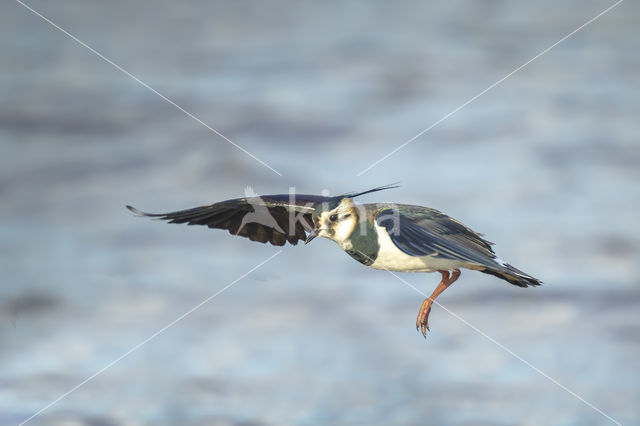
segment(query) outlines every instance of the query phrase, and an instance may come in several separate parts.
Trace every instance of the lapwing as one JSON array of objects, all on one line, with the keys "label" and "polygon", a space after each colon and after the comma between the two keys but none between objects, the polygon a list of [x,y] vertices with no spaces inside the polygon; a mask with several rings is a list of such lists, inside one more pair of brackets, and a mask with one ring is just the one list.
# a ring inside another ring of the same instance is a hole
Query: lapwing
[{"label": "lapwing", "polygon": [[248,238],[253,241],[280,246],[289,243],[295,245],[300,241],[308,243],[317,237],[324,237],[334,241],[353,258],[364,265],[380,270],[410,272],[439,272],[442,278],[435,291],[421,304],[415,326],[426,337],[432,303],[440,294],[460,277],[462,267],[493,275],[519,287],[538,286],[541,281],[500,260],[493,251],[491,243],[462,223],[437,210],[423,206],[389,203],[357,204],[353,199],[361,195],[398,187],[392,184],[364,191],[332,196],[285,194],[240,198],[175,212],[156,214],[143,212],[131,206],[125,206],[137,215],[191,225],[204,225],[210,228],[226,229],[232,234]]}]

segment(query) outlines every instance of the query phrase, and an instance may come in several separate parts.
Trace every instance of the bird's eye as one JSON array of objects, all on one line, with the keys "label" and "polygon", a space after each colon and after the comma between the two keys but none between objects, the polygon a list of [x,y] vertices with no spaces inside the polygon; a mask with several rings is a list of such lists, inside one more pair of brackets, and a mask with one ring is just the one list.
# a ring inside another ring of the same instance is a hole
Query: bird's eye
[{"label": "bird's eye", "polygon": [[333,214],[329,217],[330,221],[332,221],[333,222],[337,220],[338,216],[337,214]]}]

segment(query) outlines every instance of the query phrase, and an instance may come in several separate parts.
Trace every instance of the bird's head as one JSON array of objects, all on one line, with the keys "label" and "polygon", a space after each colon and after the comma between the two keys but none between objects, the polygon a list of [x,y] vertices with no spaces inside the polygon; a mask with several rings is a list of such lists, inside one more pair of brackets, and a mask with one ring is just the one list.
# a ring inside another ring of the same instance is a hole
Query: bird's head
[{"label": "bird's head", "polygon": [[330,205],[318,209],[313,216],[314,227],[304,244],[308,243],[316,237],[325,237],[337,242],[339,244],[346,240],[350,237],[358,222],[358,216],[357,207],[351,198],[342,198],[337,205]]}]

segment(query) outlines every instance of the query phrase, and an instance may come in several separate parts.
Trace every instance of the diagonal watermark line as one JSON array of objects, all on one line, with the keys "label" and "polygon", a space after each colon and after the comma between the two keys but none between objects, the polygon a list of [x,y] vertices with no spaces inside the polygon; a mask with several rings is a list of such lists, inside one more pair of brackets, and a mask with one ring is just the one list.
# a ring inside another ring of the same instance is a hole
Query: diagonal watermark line
[{"label": "diagonal watermark line", "polygon": [[20,0],[14,0],[19,4],[36,15],[49,24],[76,42],[90,51],[101,59],[114,67],[135,81],[161,98],[208,129],[238,149],[278,175],[283,176],[280,172],[269,165],[241,146],[237,144],[190,112],[185,109],[152,87],[99,52],[58,25],[25,3]]},{"label": "diagonal watermark line", "polygon": [[[622,424],[592,404],[576,393],[524,359],[496,340],[443,305],[436,300],[432,301],[451,315],[481,335],[509,354],[523,363],[562,389],[617,425],[622,426]],[[393,272],[387,269],[384,269],[388,272],[402,282],[426,298],[428,298],[427,294],[426,294]]]},{"label": "diagonal watermark line", "polygon": [[156,337],[216,297],[247,276],[280,254],[284,250],[280,250],[273,255],[252,268],[248,271],[228,284],[224,287],[201,302],[168,324],[141,342],[136,345],[126,352],[72,388],[44,407],[19,424],[21,426],[25,424],[33,419],[93,379],[120,361],[125,358]]},{"label": "diagonal watermark line", "polygon": [[[576,393],[571,390],[521,357],[499,342],[446,307],[434,299],[433,302],[441,307],[451,315],[462,322],[505,351],[553,383],[573,396],[617,425],[622,426],[622,424],[611,417]],[[430,297],[429,296],[389,269],[381,268],[389,273],[412,289],[426,298]],[[359,250],[355,250],[365,258],[373,262],[373,259]]]},{"label": "diagonal watermark line", "polygon": [[429,131],[479,98],[533,62],[584,28],[610,11],[625,0],[619,0],[577,28],[518,67],[514,70],[486,88],[455,109],[450,112],[419,133],[364,169],[359,172],[356,176],[360,176],[399,151]]}]

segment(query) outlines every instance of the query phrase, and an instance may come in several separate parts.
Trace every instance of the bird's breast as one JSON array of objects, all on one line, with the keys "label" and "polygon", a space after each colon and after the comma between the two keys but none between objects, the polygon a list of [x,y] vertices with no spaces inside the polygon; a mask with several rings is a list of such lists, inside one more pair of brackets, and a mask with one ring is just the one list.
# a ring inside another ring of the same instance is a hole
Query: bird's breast
[{"label": "bird's breast", "polygon": [[371,223],[367,221],[363,221],[354,226],[350,235],[339,243],[342,249],[359,262],[367,266],[371,266],[375,261],[378,255],[379,247],[376,232]]}]

